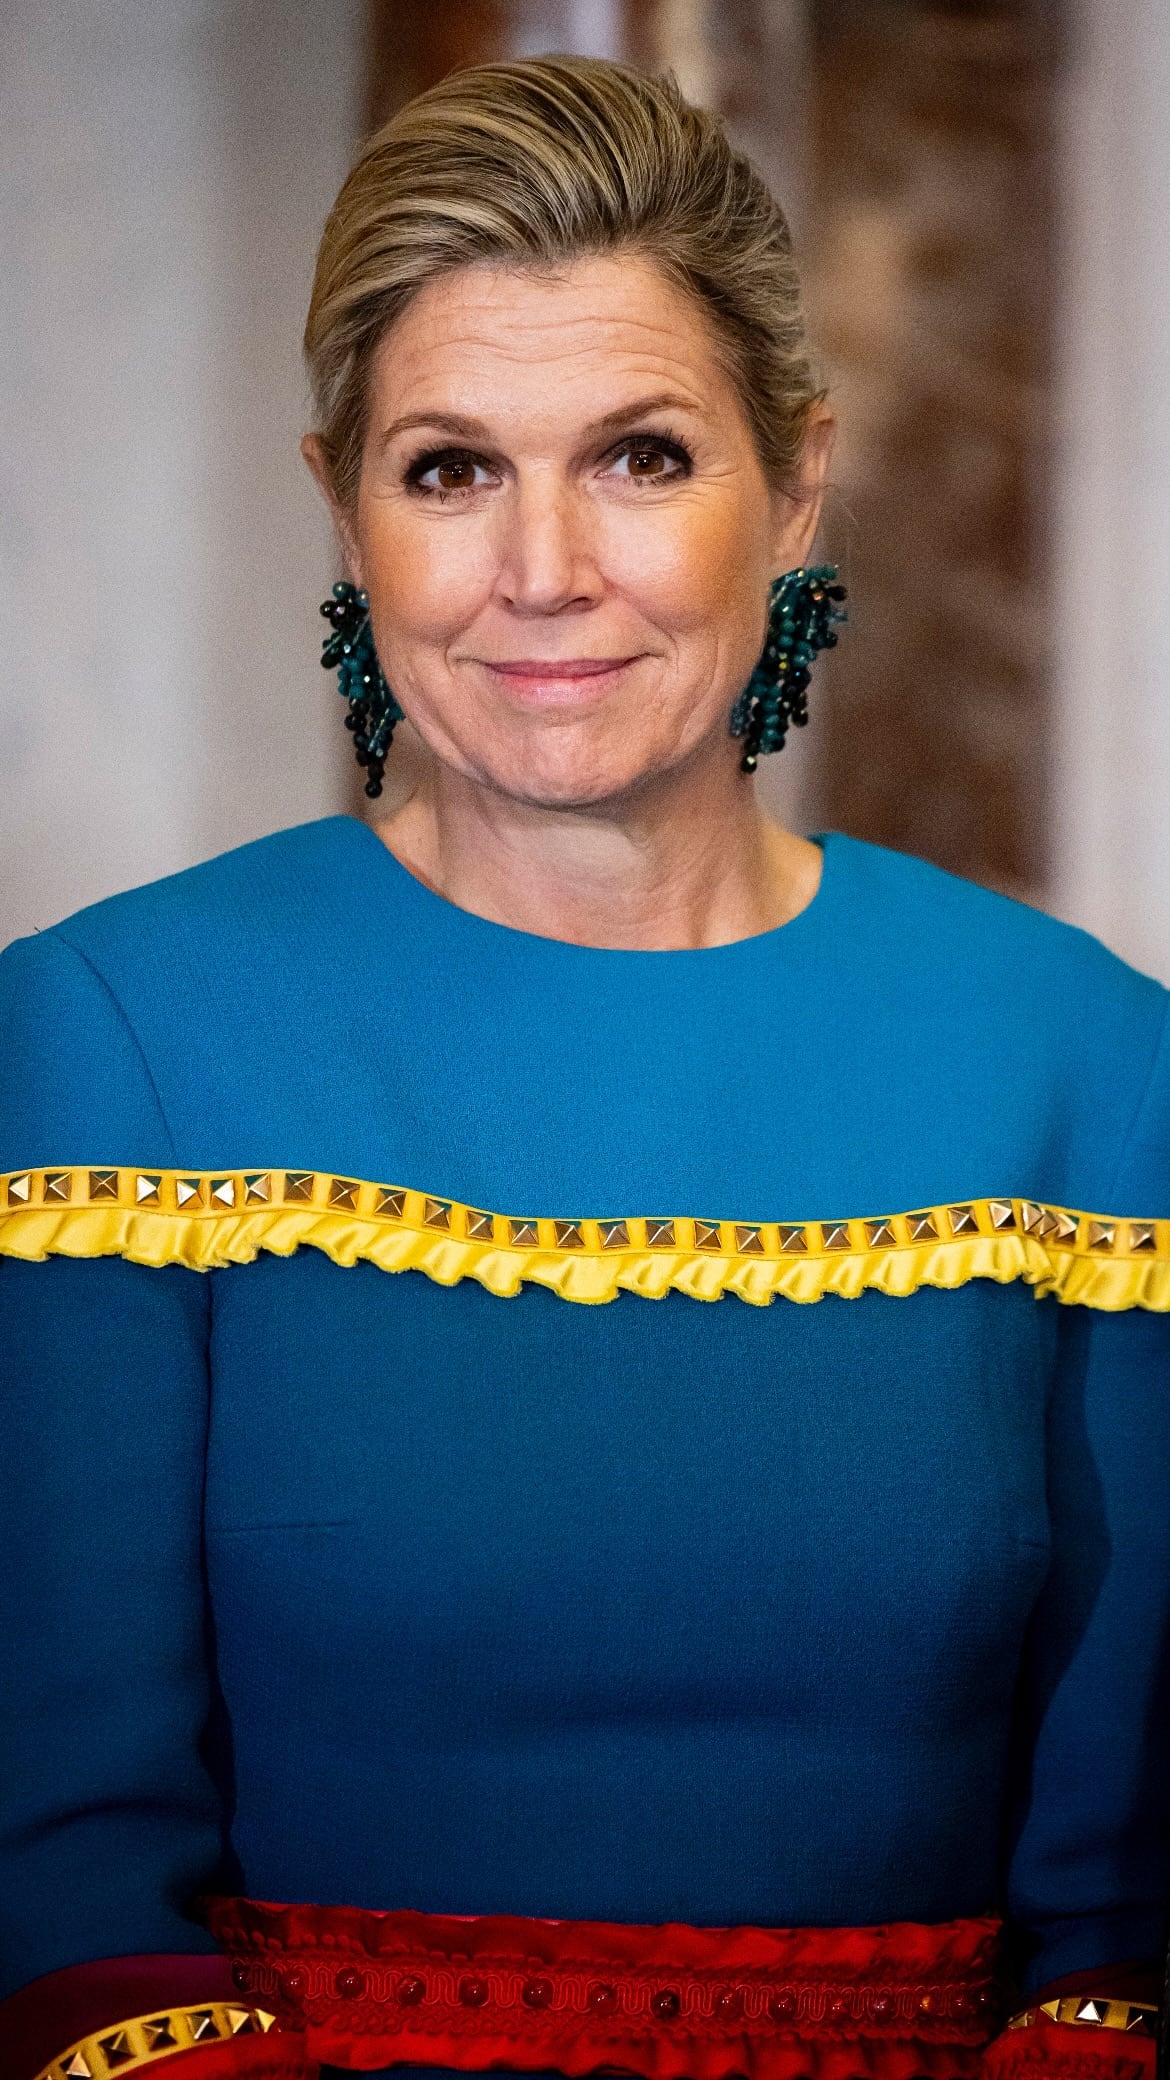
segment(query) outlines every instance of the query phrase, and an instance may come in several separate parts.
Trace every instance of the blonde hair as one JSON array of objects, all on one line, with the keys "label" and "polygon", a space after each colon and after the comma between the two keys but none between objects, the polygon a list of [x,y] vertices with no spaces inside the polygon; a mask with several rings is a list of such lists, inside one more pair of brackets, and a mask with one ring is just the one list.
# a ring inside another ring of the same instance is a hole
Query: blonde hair
[{"label": "blonde hair", "polygon": [[821,398],[809,364],[790,234],[783,213],[752,165],[730,147],[718,117],[685,101],[673,77],[650,78],[625,65],[576,57],[549,57],[473,68],[452,74],[401,109],[366,145],[340,191],[322,235],[304,338],[320,439],[333,488],[343,506],[355,499],[366,431],[370,363],[379,341],[416,293],[434,277],[472,263],[549,268],[582,255],[638,253],[697,299],[709,317],[766,471],[782,484],[794,473],[811,407]]}]

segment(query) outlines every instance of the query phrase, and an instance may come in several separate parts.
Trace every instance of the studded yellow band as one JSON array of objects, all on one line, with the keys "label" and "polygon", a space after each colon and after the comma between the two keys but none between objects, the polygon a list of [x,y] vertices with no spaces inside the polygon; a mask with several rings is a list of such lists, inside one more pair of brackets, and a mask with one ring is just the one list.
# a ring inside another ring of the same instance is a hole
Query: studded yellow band
[{"label": "studded yellow band", "polygon": [[1007,2024],[1008,2030],[1026,2028],[1043,2018],[1068,2024],[1111,2029],[1138,2036],[1153,2036],[1156,2032],[1158,2010],[1156,2006],[1110,1999],[1106,1996],[1065,1996],[1045,2002],[1012,2016]]},{"label": "studded yellow band", "polygon": [[706,1301],[730,1292],[755,1305],[779,1296],[802,1303],[872,1289],[903,1297],[923,1286],[955,1288],[975,1278],[1024,1282],[1065,1302],[1113,1311],[1137,1307],[1170,1312],[1170,1220],[1085,1214],[1024,1199],[982,1199],[864,1218],[784,1223],[669,1217],[558,1218],[497,1214],[415,1190],[322,1173],[282,1170],[207,1173],[89,1167],[25,1171],[0,1178],[0,1253],[33,1261],[55,1253],[83,1257],[116,1255],[151,1266],[175,1264],[203,1270],[252,1261],[262,1250],[285,1256],[306,1245],[322,1250],[340,1265],[367,1260],[388,1271],[416,1270],[446,1286],[470,1276],[502,1298],[536,1282],[577,1303],[605,1303],[624,1290],[655,1299],[672,1290]]},{"label": "studded yellow band", "polygon": [[137,2072],[177,2053],[251,2034],[266,2034],[274,2027],[274,2015],[253,2006],[212,2004],[161,2011],[128,2020],[81,2040],[42,2069],[36,2080],[108,2080]]}]

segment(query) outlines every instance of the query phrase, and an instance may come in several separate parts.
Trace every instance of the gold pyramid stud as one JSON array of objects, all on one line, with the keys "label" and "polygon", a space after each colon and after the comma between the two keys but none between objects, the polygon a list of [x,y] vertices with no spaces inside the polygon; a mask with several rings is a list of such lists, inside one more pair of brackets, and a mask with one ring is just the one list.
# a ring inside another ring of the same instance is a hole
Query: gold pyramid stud
[{"label": "gold pyramid stud", "polygon": [[174,2032],[171,2018],[168,2014],[144,2021],[142,2027],[147,2040],[148,2050],[159,2050],[177,2046],[179,2041]]},{"label": "gold pyramid stud", "polygon": [[160,1177],[136,1174],[135,1181],[135,1201],[137,1205],[158,1205],[160,1201]]},{"label": "gold pyramid stud", "polygon": [[8,1185],[8,1196],[10,1200],[19,1203],[28,1203],[31,1193],[31,1175],[27,1173],[10,1178]]},{"label": "gold pyramid stud", "polygon": [[1052,1239],[1059,1243],[1066,1243],[1075,1241],[1078,1229],[1078,1221],[1076,1217],[1062,1210],[1058,1210],[1053,1215]]},{"label": "gold pyramid stud", "polygon": [[442,1230],[449,1230],[451,1208],[448,1202],[428,1197],[424,1201],[423,1217],[425,1226]]},{"label": "gold pyramid stud", "polygon": [[1116,1222],[1089,1220],[1087,1238],[1089,1248],[1095,1250],[1109,1250],[1113,1248],[1116,1235]]},{"label": "gold pyramid stud", "polygon": [[568,1222],[554,1221],[554,1231],[557,1247],[572,1248],[581,1247],[583,1242],[581,1226],[579,1222]]},{"label": "gold pyramid stud", "polygon": [[535,1220],[522,1220],[510,1222],[510,1237],[512,1244],[526,1247],[539,1245],[539,1234],[538,1225]]},{"label": "gold pyramid stud", "polygon": [[737,1225],[735,1229],[735,1248],[740,1253],[763,1253],[765,1248],[760,1228],[755,1225]]},{"label": "gold pyramid stud", "polygon": [[869,1247],[896,1246],[896,1238],[890,1217],[864,1223]]},{"label": "gold pyramid stud", "polygon": [[127,2031],[123,2028],[108,2035],[98,2038],[98,2048],[102,2054],[111,2073],[129,2062],[136,2056]]},{"label": "gold pyramid stud", "polygon": [[72,1181],[70,1173],[46,1173],[44,1179],[44,1199],[46,1203],[66,1201],[71,1197]]},{"label": "gold pyramid stud", "polygon": [[234,1178],[230,1177],[212,1181],[210,1189],[212,1199],[226,1207],[234,1207],[236,1200],[236,1184]]},{"label": "gold pyramid stud", "polygon": [[375,1212],[399,1219],[405,1217],[406,1193],[401,1189],[378,1187],[375,1208]]},{"label": "gold pyramid stud", "polygon": [[118,1172],[114,1170],[90,1171],[89,1178],[89,1197],[92,1202],[116,1201],[118,1197]]},{"label": "gold pyramid stud", "polygon": [[848,1223],[825,1224],[822,1230],[823,1248],[829,1251],[848,1251],[851,1247],[851,1233]]},{"label": "gold pyramid stud", "polygon": [[94,2069],[88,2062],[82,2052],[78,2051],[60,2068],[67,2080],[95,2080]]},{"label": "gold pyramid stud", "polygon": [[193,2040],[197,2042],[220,2038],[222,2034],[212,2009],[194,2011],[188,2016]]},{"label": "gold pyramid stud", "polygon": [[978,1220],[973,1206],[969,1204],[953,1205],[947,1208],[948,1219],[952,1235],[957,1236],[978,1231]]},{"label": "gold pyramid stud", "polygon": [[674,1220],[648,1219],[646,1223],[646,1235],[647,1245],[653,1247],[672,1247],[675,1243],[675,1224]]},{"label": "gold pyramid stud", "polygon": [[993,1229],[997,1232],[1014,1229],[1016,1222],[1015,1208],[1012,1202],[991,1200],[989,1204],[989,1213]]},{"label": "gold pyramid stud", "polygon": [[231,2035],[236,2036],[251,2033],[258,2033],[258,2019],[254,2010],[228,2006],[226,2015]]},{"label": "gold pyramid stud", "polygon": [[629,1229],[626,1220],[599,1223],[599,1232],[603,1248],[625,1248],[629,1246]]},{"label": "gold pyramid stud", "polygon": [[176,1182],[176,1200],[180,1208],[188,1205],[193,1201],[200,1204],[202,1196],[200,1180],[177,1177]]},{"label": "gold pyramid stud", "polygon": [[1135,1253],[1148,1253],[1156,1250],[1157,1242],[1155,1224],[1150,1222],[1130,1222],[1129,1227],[1129,1249]]},{"label": "gold pyramid stud", "polygon": [[1107,2010],[1107,2003],[1091,1998],[1087,1998],[1078,2003],[1074,2018],[1078,2022],[1099,2024],[1105,2022]]},{"label": "gold pyramid stud", "polygon": [[911,1214],[907,1217],[911,1239],[915,1241],[938,1238],[938,1229],[931,1211],[925,1211]]},{"label": "gold pyramid stud", "polygon": [[245,1189],[245,1203],[268,1203],[271,1198],[271,1175],[266,1173],[246,1177],[244,1181]]},{"label": "gold pyramid stud", "polygon": [[469,1239],[481,1239],[492,1240],[494,1235],[494,1219],[491,1213],[469,1208],[466,1214],[466,1234]]},{"label": "gold pyramid stud", "polygon": [[327,1202],[330,1207],[352,1210],[356,1207],[359,1188],[357,1181],[331,1176],[328,1187]]},{"label": "gold pyramid stud", "polygon": [[788,1254],[807,1253],[809,1246],[807,1228],[802,1224],[797,1225],[781,1225],[778,1232],[781,1252]]},{"label": "gold pyramid stud", "polygon": [[694,1226],[694,1237],[695,1245],[698,1249],[719,1251],[722,1246],[721,1224],[696,1220]]},{"label": "gold pyramid stud", "polygon": [[315,1173],[305,1173],[285,1172],[284,1199],[289,1202],[299,1203],[311,1201],[313,1196],[315,1181]]}]

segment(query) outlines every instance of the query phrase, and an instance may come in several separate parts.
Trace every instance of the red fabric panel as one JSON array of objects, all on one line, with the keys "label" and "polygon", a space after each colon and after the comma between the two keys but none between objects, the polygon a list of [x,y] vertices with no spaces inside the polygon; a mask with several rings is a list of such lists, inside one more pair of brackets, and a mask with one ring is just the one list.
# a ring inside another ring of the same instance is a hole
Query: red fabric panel
[{"label": "red fabric panel", "polygon": [[1139,2038],[1117,2030],[1057,2023],[1046,2019],[1025,2029],[1004,2032],[988,2049],[983,2066],[984,2080],[1154,2080],[1157,2046],[1152,2038]]},{"label": "red fabric panel", "polygon": [[999,1925],[994,1919],[847,1929],[719,1929],[541,1921],[509,1916],[456,1917],[232,1900],[209,1903],[208,1925],[235,1964],[235,1985],[304,2033],[310,2057],[354,2071],[403,2062],[466,2071],[555,2069],[571,2078],[615,2066],[647,2080],[798,2080],[846,2080],[855,2075],[884,2080],[975,2080],[983,2050],[1003,2015],[993,1972]]},{"label": "red fabric panel", "polygon": [[31,1982],[0,2005],[0,2070],[7,2080],[29,2080],[66,2047],[113,2023],[170,2006],[191,2006],[206,2001],[223,2002],[239,1998],[227,1962],[216,1956],[157,1954],[99,1960],[68,1967]]},{"label": "red fabric panel", "polygon": [[308,2063],[303,2038],[274,2032],[262,2037],[246,2037],[227,2043],[212,2044],[172,2055],[158,2067],[158,2080],[314,2080],[317,2070],[316,2063]]}]

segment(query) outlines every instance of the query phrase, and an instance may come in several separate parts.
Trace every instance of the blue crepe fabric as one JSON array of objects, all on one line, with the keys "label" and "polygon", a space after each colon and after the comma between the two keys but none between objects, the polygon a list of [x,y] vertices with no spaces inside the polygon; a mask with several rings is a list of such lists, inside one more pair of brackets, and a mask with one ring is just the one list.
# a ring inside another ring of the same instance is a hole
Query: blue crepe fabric
[{"label": "blue crepe fabric", "polygon": [[[1005,1911],[1027,1983],[1154,1952],[1165,1935],[1169,1865],[1170,1317],[1062,1306],[1018,1282],[763,1307],[671,1295],[584,1307],[532,1286],[511,1299],[303,1250],[209,1273],[106,1259],[0,1260],[0,1543],[7,1722],[0,1780],[0,1991],[89,1958],[209,1947],[191,1902],[213,1888],[276,1899],[642,1922],[867,1924]],[[838,1219],[1000,1194],[1122,1215],[1170,1216],[1170,1076],[1165,993],[1081,934],[913,861],[830,835],[820,893],[792,924],[734,946],[682,953],[598,952],[511,931],[459,911],[412,879],[366,827],[340,817],[287,833],[84,913],[0,960],[0,1172],[50,1164],[314,1169],[402,1184],[514,1215]]]}]

